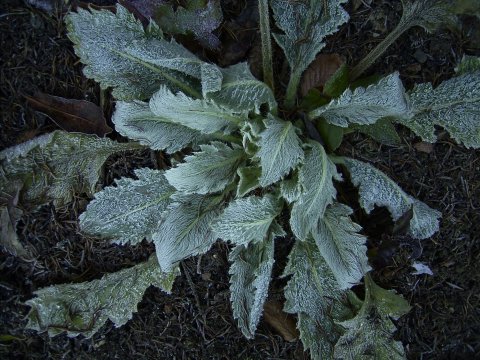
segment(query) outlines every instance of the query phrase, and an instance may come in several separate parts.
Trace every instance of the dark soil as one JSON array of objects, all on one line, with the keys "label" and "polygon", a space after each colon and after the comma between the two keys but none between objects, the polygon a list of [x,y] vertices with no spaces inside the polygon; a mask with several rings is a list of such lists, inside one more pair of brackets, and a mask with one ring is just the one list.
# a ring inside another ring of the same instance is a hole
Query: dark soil
[{"label": "dark soil", "polygon": [[[78,215],[85,209],[88,199],[78,195],[71,204],[59,209],[47,206],[25,212],[18,229],[21,242],[33,256],[28,260],[0,252],[0,357],[10,359],[307,359],[300,342],[287,342],[262,320],[254,340],[246,340],[239,331],[231,314],[228,286],[228,246],[218,242],[212,250],[201,258],[188,259],[182,263],[182,276],[176,280],[172,295],[167,295],[154,288],[149,289],[132,320],[118,330],[109,322],[91,339],[55,337],[24,330],[28,308],[22,305],[36,289],[55,283],[90,280],[146,259],[154,249],[146,242],[134,247],[117,247],[80,234],[77,223]],[[459,146],[439,129],[439,140],[428,153],[418,150],[419,139],[405,129],[400,129],[402,144],[394,147],[381,145],[358,134],[351,134],[342,147],[341,152],[370,162],[391,176],[405,191],[443,213],[440,232],[431,239],[418,243],[400,235],[372,236],[370,245],[385,249],[385,256],[376,263],[375,280],[384,287],[395,289],[410,301],[413,310],[398,322],[397,338],[404,342],[409,359],[480,359],[480,211],[480,152]],[[51,15],[14,0],[7,0],[0,3],[0,31],[1,47],[0,150],[57,128],[50,119],[27,106],[23,95],[31,95],[37,90],[54,95],[100,102],[100,89],[95,83],[83,77],[79,63],[65,34],[62,11],[56,11]],[[385,74],[398,70],[407,87],[426,80],[436,84],[452,76],[455,66],[464,54],[480,55],[480,22],[476,17],[464,16],[457,28],[430,34],[416,28],[405,33],[369,72]],[[352,17],[350,22],[329,39],[325,53],[338,53],[344,56],[349,64],[354,64],[391,30],[398,20],[401,6],[398,0],[350,1],[348,9]],[[256,64],[256,34],[242,10],[246,2],[222,1],[227,20],[240,19],[236,24],[226,22],[221,30],[220,39],[228,44],[223,53],[203,54],[223,65],[248,58]],[[111,184],[114,178],[132,174],[132,169],[141,166],[153,166],[151,154],[139,151],[109,159],[102,185]],[[430,267],[434,275],[413,275],[412,261],[422,262]],[[225,29],[238,32],[238,37],[229,36]],[[381,212],[371,219],[373,223],[382,216]]]}]

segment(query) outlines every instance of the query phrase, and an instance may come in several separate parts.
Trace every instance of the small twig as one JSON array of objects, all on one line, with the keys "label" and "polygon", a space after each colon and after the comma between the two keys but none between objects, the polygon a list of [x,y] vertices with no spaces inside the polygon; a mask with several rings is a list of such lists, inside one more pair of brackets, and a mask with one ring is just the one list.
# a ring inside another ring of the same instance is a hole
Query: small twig
[{"label": "small twig", "polygon": [[183,262],[180,262],[180,266],[185,276],[194,296],[195,302],[200,314],[201,315],[204,322],[206,321],[205,313],[201,304],[200,299],[197,292],[195,288],[195,284],[194,284],[188,269],[184,264]]}]

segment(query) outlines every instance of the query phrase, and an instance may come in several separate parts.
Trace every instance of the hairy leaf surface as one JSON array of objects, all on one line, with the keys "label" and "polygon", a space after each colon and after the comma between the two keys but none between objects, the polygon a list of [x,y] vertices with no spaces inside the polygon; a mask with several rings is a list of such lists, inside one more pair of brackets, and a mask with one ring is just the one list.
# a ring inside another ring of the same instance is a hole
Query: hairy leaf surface
[{"label": "hairy leaf surface", "polygon": [[270,115],[267,119],[264,120],[266,128],[260,135],[259,148],[257,155],[260,159],[262,170],[260,181],[260,186],[265,187],[276,182],[286,175],[304,159],[304,154],[300,140],[296,133],[296,129],[292,123],[288,121],[284,121],[277,119]]},{"label": "hairy leaf surface", "polygon": [[258,80],[253,76],[246,62],[243,62],[221,69],[223,80],[219,91],[207,93],[207,98],[212,100],[217,104],[239,113],[247,113],[252,111],[260,114],[260,105],[267,104],[271,110],[276,109],[277,105],[273,92],[265,83]]},{"label": "hairy leaf surface", "polygon": [[215,196],[187,195],[179,194],[172,197],[173,202],[162,216],[162,220],[158,229],[152,236],[153,241],[155,245],[158,261],[163,271],[167,272],[172,270],[177,262],[188,257],[204,253],[214,244],[217,238],[210,228],[210,223],[218,216],[221,211],[221,196]]},{"label": "hairy leaf surface", "polygon": [[194,193],[203,194],[211,193],[221,191],[235,179],[237,169],[245,154],[242,148],[238,146],[230,147],[220,142],[213,142],[208,145],[200,145],[201,151],[193,153],[192,155],[185,157],[185,161],[174,168],[168,170],[165,175],[169,183],[178,190],[186,194],[190,194]]},{"label": "hairy leaf surface", "polygon": [[302,193],[302,189],[299,182],[298,173],[294,173],[292,178],[284,180],[280,182],[280,192],[282,196],[288,203],[292,203],[298,200]]},{"label": "hairy leaf surface", "polygon": [[394,116],[404,116],[409,113],[404,88],[397,72],[390,75],[380,80],[377,84],[371,85],[366,88],[359,87],[352,92],[349,88],[337,99],[333,100],[328,104],[310,112],[309,116],[312,118],[324,117],[328,123],[346,128],[351,123],[364,125],[373,124],[383,117]]},{"label": "hairy leaf surface", "polygon": [[246,245],[239,245],[235,247],[229,255],[229,259],[232,263],[229,272],[231,276],[230,283],[231,300],[234,318],[238,320],[239,327],[243,334],[248,338],[253,338],[259,321],[263,311],[263,306],[268,294],[268,289],[274,261],[274,243],[273,241],[276,236],[283,236],[285,232],[275,233],[273,230],[270,235],[263,241]]},{"label": "hairy leaf surface", "polygon": [[353,210],[347,206],[339,203],[336,203],[328,207],[323,218],[319,220],[318,225],[312,229],[312,235],[321,253],[338,283],[341,289],[347,289],[359,283],[364,274],[371,269],[368,264],[366,241],[366,237],[360,234],[361,227],[350,219]]},{"label": "hairy leaf surface", "polygon": [[243,117],[233,113],[233,112],[219,106],[213,101],[191,98],[180,92],[175,94],[166,87],[162,85],[159,90],[155,93],[150,101],[150,107],[152,111],[156,116],[167,119],[171,122],[188,127],[206,134],[210,134],[221,131],[228,133],[236,129],[244,121]]},{"label": "hairy leaf surface", "polygon": [[148,103],[137,101],[129,102],[118,101],[116,105],[115,111],[112,118],[117,132],[133,140],[137,140],[142,144],[147,146],[154,150],[164,150],[168,153],[173,153],[182,149],[190,145],[195,145],[208,140],[207,136],[202,134],[198,131],[179,124],[175,121],[156,115],[151,111]]},{"label": "hairy leaf surface", "polygon": [[176,190],[166,181],[163,171],[144,168],[135,170],[138,180],[123,178],[116,180],[116,186],[107,187],[95,195],[95,199],[89,203],[85,212],[80,215],[80,227],[85,233],[111,239],[116,243],[123,244],[129,243],[136,244],[144,239],[151,240],[151,235],[156,229],[162,213],[170,203],[170,196],[174,194]]},{"label": "hairy leaf surface", "polygon": [[357,160],[343,157],[343,161],[351,175],[352,183],[359,188],[360,204],[368,214],[373,210],[375,205],[387,207],[391,214],[394,221],[396,221],[409,210],[412,209],[413,215],[409,225],[409,234],[415,238],[422,239],[428,238],[438,231],[439,227],[439,220],[441,213],[436,210],[432,209],[420,201],[415,199],[404,192],[397,184],[381,171],[370,165]]},{"label": "hairy leaf surface", "polygon": [[[274,38],[283,50],[285,54],[291,69],[293,77],[299,77],[303,72],[313,61],[318,52],[322,50],[326,44],[325,37],[336,32],[341,25],[348,21],[348,13],[340,6],[347,0],[314,0],[307,2],[301,1],[279,0],[270,0],[276,24],[285,34],[274,34]],[[323,8],[326,4],[327,8]]]},{"label": "hairy leaf surface", "polygon": [[81,334],[88,338],[95,334],[108,320],[112,321],[116,327],[120,327],[132,318],[133,313],[137,311],[137,305],[141,300],[145,291],[149,286],[154,285],[169,293],[172,287],[175,278],[178,273],[178,269],[174,269],[169,273],[162,272],[154,255],[148,261],[114,273],[106,274],[102,278],[88,282],[56,285],[40,289],[34,292],[37,297],[25,302],[32,308],[27,316],[28,320],[27,328],[42,331],[48,330],[50,337],[66,332],[69,337],[74,337]]},{"label": "hairy leaf surface", "polygon": [[266,195],[263,197],[251,196],[234,200],[230,204],[212,225],[213,231],[221,238],[225,241],[229,241],[238,245],[247,244],[252,241],[257,242],[263,240],[268,232],[274,220],[279,214],[282,209],[282,201],[276,198],[272,195]]},{"label": "hairy leaf surface", "polygon": [[85,65],[84,72],[86,76],[95,80],[104,88],[114,87],[113,95],[120,100],[147,99],[158,89],[160,85],[166,83],[174,90],[180,90],[192,96],[198,97],[211,91],[218,91],[222,80],[222,75],[219,69],[214,65],[205,63],[173,40],[167,41],[159,36],[160,31],[153,31],[151,25],[148,31],[144,31],[142,24],[122,6],[117,5],[116,13],[104,10],[90,9],[90,12],[79,8],[77,13],[70,13],[66,19],[69,37],[75,45],[75,51]]},{"label": "hairy leaf surface", "polygon": [[342,333],[341,328],[336,325],[334,321],[342,321],[352,316],[351,310],[346,306],[346,291],[341,291],[330,269],[315,244],[310,238],[305,241],[296,241],[290,254],[288,263],[285,269],[284,276],[292,275],[284,290],[286,301],[284,309],[287,313],[298,314],[298,321],[297,326],[300,331],[300,337],[305,349],[309,349],[312,359],[332,359],[334,345]]},{"label": "hairy leaf surface", "polygon": [[409,95],[412,109],[412,113],[410,117],[405,117],[398,121],[407,126],[424,140],[431,142],[435,142],[437,138],[435,134],[435,125],[439,125],[445,128],[454,139],[468,147],[476,148],[480,148],[480,114],[479,110],[480,104],[480,71],[476,71],[447,80],[434,89],[430,83],[418,84]]},{"label": "hairy leaf surface", "polygon": [[393,339],[393,334],[396,329],[390,318],[396,319],[408,312],[410,308],[405,300],[394,292],[383,289],[378,286],[368,277],[366,279],[366,296],[362,307],[357,315],[352,319],[341,322],[340,323],[347,331],[342,335],[335,346],[334,359],[387,359],[400,360],[406,358],[402,343]]},{"label": "hairy leaf surface", "polygon": [[311,230],[323,216],[326,208],[328,204],[332,203],[336,195],[336,191],[333,185],[333,179],[341,180],[341,178],[334,165],[328,157],[322,145],[317,142],[310,142],[311,149],[306,152],[305,162],[299,172],[299,182],[303,192],[293,205],[291,212],[290,224],[293,232],[299,239],[305,240]]},{"label": "hairy leaf surface", "polygon": [[57,131],[35,138],[25,143],[0,151],[0,191],[5,193],[12,183],[22,184],[20,196],[21,202],[27,205],[40,205],[53,200],[56,207],[60,206],[70,201],[74,193],[85,193],[89,195],[93,195],[100,173],[101,168],[108,157],[117,152],[139,148],[138,144],[119,143],[106,139],[101,139],[96,136],[77,133],[69,133],[62,131]]},{"label": "hairy leaf surface", "polygon": [[211,49],[215,49],[220,46],[220,42],[216,35],[212,33],[215,29],[219,27],[223,20],[223,17],[220,2],[213,0],[209,0],[205,5],[205,1],[192,0],[188,0],[185,7],[180,6],[174,11],[170,4],[163,5],[155,11],[154,18],[164,31],[171,34],[185,34],[192,33],[195,37],[202,45]]},{"label": "hairy leaf surface", "polygon": [[432,32],[436,30],[442,25],[455,23],[455,16],[452,10],[453,4],[457,1],[447,0],[402,0],[403,8],[403,12],[400,24],[406,29],[413,26],[419,26],[423,28],[428,32]]}]

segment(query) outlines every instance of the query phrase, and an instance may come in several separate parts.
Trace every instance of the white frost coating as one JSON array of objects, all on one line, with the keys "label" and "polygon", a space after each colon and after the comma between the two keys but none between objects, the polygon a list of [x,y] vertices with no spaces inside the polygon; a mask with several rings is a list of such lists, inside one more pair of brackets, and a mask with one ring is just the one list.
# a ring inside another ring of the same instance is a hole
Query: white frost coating
[{"label": "white frost coating", "polygon": [[397,184],[381,171],[366,163],[356,160],[348,158],[343,158],[343,162],[350,173],[353,184],[359,188],[360,204],[368,214],[374,209],[374,206],[384,206],[388,208],[394,221],[396,221],[404,214],[412,208],[413,214],[409,227],[409,233],[413,238],[424,239],[429,237],[439,230],[439,220],[441,213],[436,210],[432,209],[422,202],[415,199],[404,192]]},{"label": "white frost coating", "polygon": [[219,237],[225,241],[230,241],[236,245],[247,244],[252,241],[258,242],[264,239],[274,220],[279,214],[282,209],[282,201],[271,195],[267,195],[261,198],[253,196],[234,200],[212,224],[212,229]]},{"label": "white frost coating", "polygon": [[220,142],[213,142],[208,145],[200,145],[200,151],[185,157],[185,161],[174,168],[167,170],[165,176],[169,183],[178,190],[186,194],[193,194],[191,193],[204,194],[221,191],[235,179],[237,168],[244,158],[245,154],[242,148],[234,145],[233,149],[230,147]]},{"label": "white frost coating", "polygon": [[204,253],[214,244],[217,238],[210,228],[210,224],[218,215],[221,211],[221,197],[217,197],[194,195],[179,195],[171,200],[177,200],[169,206],[166,212],[162,215],[162,219],[157,231],[152,236],[153,241],[156,249],[157,258],[162,270],[167,272],[172,270],[175,263],[188,257]]},{"label": "white frost coating", "polygon": [[255,111],[256,113],[260,113],[260,107],[263,103],[269,105],[270,110],[276,109],[277,105],[274,95],[270,88],[263,82],[256,79],[251,73],[247,63],[243,62],[221,69],[223,80],[220,90],[216,92],[210,92],[207,96],[207,98],[224,107],[236,112],[245,114],[251,111]]},{"label": "white frost coating", "polygon": [[162,171],[144,168],[135,170],[138,180],[123,178],[116,181],[116,186],[107,187],[95,195],[95,199],[89,203],[85,212],[80,215],[80,228],[85,233],[111,239],[116,243],[123,244],[136,244],[144,239],[151,240],[151,235],[156,229],[162,213],[170,202],[170,197],[176,190],[169,185]]},{"label": "white frost coating", "polygon": [[286,175],[304,159],[304,154],[300,140],[296,133],[296,129],[291,122],[277,119],[270,115],[264,122],[267,129],[260,133],[259,150],[256,156],[260,158],[260,162],[262,169],[260,180],[260,186],[265,187],[276,182]]},{"label": "white frost coating", "polygon": [[380,80],[377,84],[371,85],[366,88],[359,87],[353,91],[347,89],[338,99],[334,99],[328,104],[310,112],[309,117],[314,118],[323,117],[328,123],[343,127],[347,127],[351,123],[365,125],[372,124],[384,117],[399,117],[407,115],[409,110],[403,85],[397,72],[396,72]]},{"label": "white frost coating", "polygon": [[302,190],[299,181],[298,176],[299,175],[295,173],[291,179],[287,179],[280,182],[280,192],[282,196],[288,203],[292,203],[298,200],[298,199],[302,193]]},{"label": "white frost coating", "polygon": [[354,318],[338,323],[346,330],[335,345],[334,355],[334,359],[340,360],[349,359],[383,359],[402,360],[406,359],[402,343],[393,339],[393,333],[397,330],[390,318],[396,319],[408,312],[410,308],[407,301],[392,291],[385,290],[376,285],[372,280],[366,278],[366,293],[365,300],[358,314]]},{"label": "white frost coating", "polygon": [[317,142],[311,141],[311,149],[307,151],[304,165],[300,168],[299,175],[299,183],[302,188],[302,192],[298,199],[294,202],[291,213],[290,223],[293,233],[301,240],[305,240],[309,234],[311,230],[323,216],[326,208],[333,201],[336,196],[336,190],[334,187],[332,178],[340,181],[341,177],[338,173],[334,164],[328,157],[322,145]]},{"label": "white frost coating", "polygon": [[166,83],[173,89],[180,89],[198,97],[202,96],[200,90],[204,93],[218,90],[222,80],[222,75],[220,71],[215,65],[204,63],[182,46],[174,41],[169,42],[155,34],[146,33],[140,21],[136,20],[124,7],[117,5],[116,13],[104,10],[99,11],[92,9],[88,11],[79,8],[77,13],[70,13],[66,19],[69,37],[75,45],[75,51],[85,65],[84,72],[87,77],[92,78],[101,84],[102,88],[114,87],[113,95],[118,99],[123,100],[144,99],[148,98],[159,88],[160,84]]},{"label": "white frost coating", "polygon": [[180,92],[176,94],[172,93],[167,87],[161,86],[159,90],[153,95],[150,101],[150,106],[151,110],[154,114],[171,122],[188,127],[206,134],[210,134],[221,131],[227,133],[234,132],[245,119],[241,116],[219,106],[212,101],[191,98]]},{"label": "white frost coating", "polygon": [[347,0],[327,0],[326,2],[328,7],[327,11],[323,8],[324,0],[315,0],[307,2],[300,1],[280,0],[270,0],[276,25],[285,33],[283,34],[274,34],[274,38],[283,50],[290,65],[291,71],[301,75],[306,68],[312,63],[316,56],[325,46],[325,37],[336,32],[341,25],[348,21],[349,17],[347,12],[340,6]]},{"label": "white frost coating", "polygon": [[435,134],[435,125],[439,125],[445,128],[456,141],[472,148],[480,148],[480,71],[475,72],[452,78],[442,83],[434,89],[430,83],[419,84],[409,93],[412,110],[410,115],[397,121],[408,127],[424,140],[430,142],[435,142],[437,138]]},{"label": "white frost coating", "polygon": [[318,226],[313,228],[312,235],[323,257],[329,266],[339,285],[340,289],[347,289],[359,283],[365,273],[372,269],[368,264],[366,241],[366,237],[360,234],[361,226],[353,222],[349,216],[353,213],[352,209],[345,205],[336,203],[328,207],[323,218],[319,220]]},{"label": "white frost coating", "polygon": [[50,134],[40,136],[25,143],[3,150],[0,154],[0,191],[6,191],[13,182],[23,185],[21,195],[22,202],[26,204],[44,204],[53,199],[55,206],[60,206],[70,201],[74,193],[85,193],[89,195],[93,195],[101,168],[108,157],[114,153],[134,148],[138,148],[138,144],[118,143],[108,139],[102,139],[96,136],[77,133],[69,133],[62,131],[56,131]]},{"label": "white frost coating", "polygon": [[40,289],[34,292],[37,297],[25,302],[31,309],[27,316],[28,320],[27,328],[39,331],[48,331],[49,335],[53,336],[66,332],[69,337],[75,337],[81,334],[88,338],[92,336],[104,325],[107,320],[111,320],[116,327],[120,327],[132,318],[133,313],[137,311],[137,305],[141,300],[145,291],[149,286],[154,285],[170,294],[174,279],[179,274],[178,267],[169,273],[162,273],[154,255],[148,261],[123,270],[105,275],[100,279],[88,282],[56,285]]},{"label": "white frost coating", "polygon": [[112,119],[115,125],[115,130],[121,134],[133,140],[136,140],[154,150],[164,150],[168,153],[173,153],[191,145],[196,145],[199,143],[208,141],[208,137],[195,130],[186,127],[166,118],[155,115],[150,109],[149,104],[140,101],[128,102],[118,101]]},{"label": "white frost coating", "polygon": [[308,239],[304,241],[296,241],[290,254],[288,263],[285,269],[284,276],[292,275],[284,290],[286,300],[284,308],[285,312],[298,315],[298,321],[297,326],[300,331],[300,337],[305,349],[309,349],[312,359],[331,359],[333,354],[333,346],[341,334],[335,322],[344,320],[354,316],[346,305],[346,292],[339,290],[339,286],[329,268],[312,239]]},{"label": "white frost coating", "polygon": [[247,339],[253,338],[259,321],[263,311],[263,306],[268,294],[268,289],[274,262],[274,241],[275,236],[283,236],[283,231],[278,234],[272,231],[268,238],[260,242],[247,245],[239,245],[235,247],[229,255],[229,259],[232,263],[229,272],[231,276],[230,281],[231,302],[234,318],[238,320],[238,326]]}]

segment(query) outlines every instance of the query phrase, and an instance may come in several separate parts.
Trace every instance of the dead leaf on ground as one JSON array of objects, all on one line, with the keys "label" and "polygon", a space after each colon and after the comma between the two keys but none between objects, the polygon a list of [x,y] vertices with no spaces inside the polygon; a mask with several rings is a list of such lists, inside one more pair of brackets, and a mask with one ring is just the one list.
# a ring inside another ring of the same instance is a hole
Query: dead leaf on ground
[{"label": "dead leaf on ground", "polygon": [[433,151],[433,144],[426,142],[418,142],[413,145],[416,150],[420,152],[423,152],[429,154]]},{"label": "dead leaf on ground", "polygon": [[295,317],[290,314],[284,312],[282,304],[279,302],[274,300],[270,300],[265,303],[264,308],[264,318],[267,323],[271,326],[283,337],[285,341],[292,342],[297,340],[299,336],[298,328],[297,330],[296,325],[296,321]]},{"label": "dead leaf on ground", "polygon": [[309,90],[313,88],[317,88],[322,91],[325,84],[330,78],[345,62],[339,54],[319,54],[316,58],[310,65],[304,73],[302,79],[300,87],[301,95],[305,97]]},{"label": "dead leaf on ground", "polygon": [[26,96],[28,103],[35,109],[47,115],[61,128],[66,131],[73,132],[79,132],[87,134],[95,134],[102,137],[113,131],[106,123],[106,120],[100,107],[88,101],[83,100],[67,99],[60,97],[46,94],[39,92],[32,97]]},{"label": "dead leaf on ground", "polygon": [[2,196],[0,200],[0,246],[4,248],[8,252],[13,255],[20,256],[25,258],[30,257],[30,255],[20,242],[16,231],[16,227],[19,220],[23,213],[21,209],[17,208],[20,190],[19,186],[15,191],[15,195]]}]

